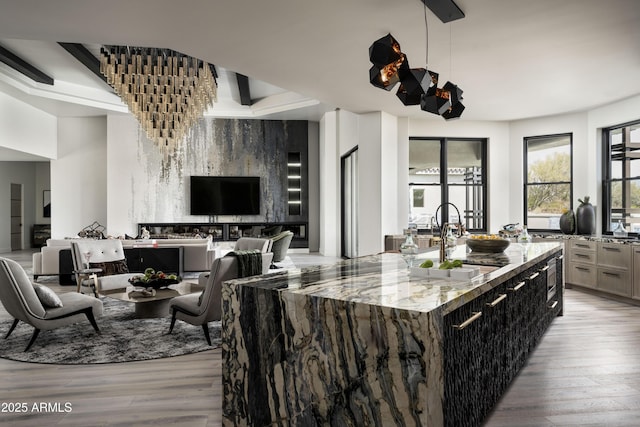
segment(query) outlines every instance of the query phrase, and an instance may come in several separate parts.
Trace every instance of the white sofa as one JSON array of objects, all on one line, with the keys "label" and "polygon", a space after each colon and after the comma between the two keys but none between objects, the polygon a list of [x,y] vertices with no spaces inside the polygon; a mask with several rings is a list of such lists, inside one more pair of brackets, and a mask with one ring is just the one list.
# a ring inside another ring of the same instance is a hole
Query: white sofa
[{"label": "white sofa", "polygon": [[[183,268],[185,272],[201,272],[210,270],[212,263],[216,256],[216,249],[212,247],[207,239],[158,239],[153,241],[133,240],[122,240],[123,248],[144,247],[151,246],[154,241],[158,247],[183,247]],[[33,272],[34,278],[41,276],[57,275],[61,274],[59,270],[59,255],[60,251],[65,249],[70,250],[72,239],[48,239],[45,246],[42,247],[40,252],[33,253]],[[72,272],[66,272],[67,275]]]}]

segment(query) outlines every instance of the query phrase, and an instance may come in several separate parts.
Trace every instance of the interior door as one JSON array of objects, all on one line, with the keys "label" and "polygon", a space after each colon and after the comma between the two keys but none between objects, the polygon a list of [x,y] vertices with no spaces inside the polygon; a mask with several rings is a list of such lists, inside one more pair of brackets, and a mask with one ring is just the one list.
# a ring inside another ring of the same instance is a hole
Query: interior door
[{"label": "interior door", "polygon": [[357,147],[342,157],[341,162],[342,192],[341,220],[342,226],[342,257],[353,258],[358,256],[358,228],[357,224],[358,212],[358,153]]},{"label": "interior door", "polygon": [[22,211],[23,207],[22,200],[22,184],[11,183],[10,199],[11,209],[11,251],[23,250],[22,241],[23,243],[23,226]]}]

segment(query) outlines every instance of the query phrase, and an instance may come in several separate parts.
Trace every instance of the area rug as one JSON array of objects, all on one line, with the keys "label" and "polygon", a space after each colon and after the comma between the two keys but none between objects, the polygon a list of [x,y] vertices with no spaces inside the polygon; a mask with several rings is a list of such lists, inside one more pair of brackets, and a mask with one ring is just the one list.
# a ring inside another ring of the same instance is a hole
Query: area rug
[{"label": "area rug", "polygon": [[170,323],[170,317],[151,319],[135,319],[133,305],[110,298],[102,298],[104,309],[103,317],[96,319],[102,335],[98,335],[87,321],[48,331],[42,331],[29,351],[23,352],[33,333],[33,327],[21,322],[7,339],[3,339],[11,325],[12,321],[6,320],[0,323],[0,357],[11,360],[37,363],[58,364],[96,364],[137,361],[170,357],[210,350],[217,347],[220,342],[220,322],[210,322],[209,327],[213,347],[208,345],[201,327],[188,324],[178,320],[171,335],[167,334]]}]

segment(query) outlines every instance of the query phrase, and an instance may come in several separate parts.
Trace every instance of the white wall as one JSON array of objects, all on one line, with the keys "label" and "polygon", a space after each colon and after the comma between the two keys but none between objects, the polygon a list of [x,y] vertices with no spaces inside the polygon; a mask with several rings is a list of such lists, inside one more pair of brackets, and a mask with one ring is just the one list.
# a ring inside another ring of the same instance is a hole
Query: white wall
[{"label": "white wall", "polygon": [[510,202],[510,196],[518,192],[517,177],[511,172],[512,155],[510,154],[513,147],[509,135],[509,122],[504,122],[450,121],[435,118],[421,120],[409,119],[409,137],[433,137],[488,138],[488,203],[487,210],[489,214],[487,225],[489,232],[496,232],[501,229],[503,225],[515,222],[522,222],[516,219],[521,217],[521,209],[516,209]]},{"label": "white wall", "polygon": [[524,156],[524,138],[527,137],[569,133],[573,133],[573,203],[574,209],[578,206],[577,199],[589,195],[595,203],[595,188],[593,184],[595,180],[594,172],[600,169],[600,165],[596,163],[594,155],[595,147],[589,147],[587,140],[588,123],[586,113],[576,113],[511,122],[511,154],[509,163],[511,172],[512,187],[510,205],[510,209],[514,216],[514,222],[524,223]]},{"label": "white wall", "polygon": [[340,199],[339,176],[338,127],[338,111],[326,113],[320,121],[319,162],[319,187],[321,204],[320,209],[320,237],[319,252],[327,256],[340,256]]},{"label": "white wall", "polygon": [[409,118],[399,118],[397,124],[398,131],[396,148],[397,174],[397,185],[395,191],[397,195],[396,215],[395,226],[396,230],[390,229],[384,234],[400,234],[407,227],[410,210],[409,193],[408,189],[409,181]]},{"label": "white wall", "polygon": [[60,118],[58,122],[58,159],[51,161],[52,219],[51,217],[52,238],[62,238],[76,236],[82,228],[90,225],[95,221],[106,227],[107,223],[107,149],[106,140],[107,130],[105,117],[94,117],[92,118]]},{"label": "white wall", "polygon": [[[358,255],[362,256],[380,252],[383,228],[382,219],[382,210],[389,207],[383,204],[384,198],[382,184],[382,154],[383,126],[383,113],[379,112],[362,114],[359,118],[360,130],[359,135],[358,164],[359,171],[358,176],[359,189],[358,206],[359,213],[358,218]],[[394,164],[392,169],[396,169]]]},{"label": "white wall", "polygon": [[56,117],[0,92],[0,146],[48,158],[55,158],[57,154],[57,121]]},{"label": "white wall", "polygon": [[37,197],[35,187],[36,163],[32,162],[0,162],[0,252],[11,252],[11,184],[22,184],[22,189],[23,211],[22,247],[27,248],[31,247],[31,234],[32,226],[35,222],[35,201]]}]

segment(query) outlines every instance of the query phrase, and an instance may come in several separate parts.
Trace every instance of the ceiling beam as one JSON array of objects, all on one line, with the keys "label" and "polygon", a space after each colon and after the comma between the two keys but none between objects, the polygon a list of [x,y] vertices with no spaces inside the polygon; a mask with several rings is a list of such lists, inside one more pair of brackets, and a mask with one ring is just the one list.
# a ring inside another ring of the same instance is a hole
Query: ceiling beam
[{"label": "ceiling beam", "polygon": [[252,102],[250,94],[249,81],[247,76],[237,73],[236,74],[237,81],[240,97],[241,105],[248,106],[252,105]]},{"label": "ceiling beam", "polygon": [[50,85],[54,85],[54,79],[49,76],[24,60],[3,47],[0,45],[0,61],[19,72],[28,77],[36,82]]},{"label": "ceiling beam", "polygon": [[466,17],[460,8],[459,8],[453,0],[421,0],[440,20],[444,23],[450,22],[459,19]]},{"label": "ceiling beam", "polygon": [[94,56],[84,45],[75,43],[67,43],[57,42],[62,47],[75,58],[84,65],[94,74],[107,84],[107,79],[100,71],[100,64],[99,59]]}]

